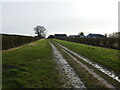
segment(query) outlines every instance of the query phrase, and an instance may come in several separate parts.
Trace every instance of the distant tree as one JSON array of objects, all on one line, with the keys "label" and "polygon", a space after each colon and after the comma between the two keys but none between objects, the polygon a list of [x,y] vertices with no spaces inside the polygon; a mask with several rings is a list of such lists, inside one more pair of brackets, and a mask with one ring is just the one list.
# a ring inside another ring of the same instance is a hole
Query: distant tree
[{"label": "distant tree", "polygon": [[109,35],[109,36],[113,38],[120,38],[120,32],[115,32]]},{"label": "distant tree", "polygon": [[54,38],[54,35],[50,35],[50,36],[47,37],[49,38]]},{"label": "distant tree", "polygon": [[39,35],[37,36],[41,38],[46,36],[46,28],[42,26],[38,25],[40,26],[37,26],[34,28],[35,34]]},{"label": "distant tree", "polygon": [[103,35],[106,37],[108,37],[108,34],[106,33]]},{"label": "distant tree", "polygon": [[84,36],[84,33],[83,32],[79,32],[78,35],[79,36]]}]

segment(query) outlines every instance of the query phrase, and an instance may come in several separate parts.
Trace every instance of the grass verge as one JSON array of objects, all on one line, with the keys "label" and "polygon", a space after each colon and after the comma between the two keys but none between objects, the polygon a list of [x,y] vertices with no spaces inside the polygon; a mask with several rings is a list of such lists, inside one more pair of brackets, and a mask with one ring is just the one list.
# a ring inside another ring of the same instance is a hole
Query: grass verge
[{"label": "grass verge", "polygon": [[11,50],[6,51],[8,50],[2,52],[2,56],[3,72],[3,78],[2,82],[3,88],[48,88],[57,87],[61,87],[58,78],[57,72],[55,68],[56,66],[55,61],[53,59],[51,47],[47,39],[43,39],[45,40],[40,40],[33,42],[29,44],[24,45],[20,48],[18,48]]}]

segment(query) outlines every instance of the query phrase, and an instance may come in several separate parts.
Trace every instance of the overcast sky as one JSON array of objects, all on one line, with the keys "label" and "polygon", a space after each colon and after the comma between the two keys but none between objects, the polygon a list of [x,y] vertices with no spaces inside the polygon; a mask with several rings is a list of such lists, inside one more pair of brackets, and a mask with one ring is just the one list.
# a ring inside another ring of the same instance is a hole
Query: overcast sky
[{"label": "overcast sky", "polygon": [[2,14],[0,14],[2,21],[2,23],[0,19],[0,29],[2,25],[2,33],[16,34],[25,35],[35,35],[34,32],[33,28],[38,25],[42,25],[47,29],[48,33],[48,35],[58,33],[66,33],[67,35],[71,35],[78,34],[78,32],[85,32],[86,34],[91,33],[102,33],[100,34],[116,32],[118,31],[118,1],[120,0],[43,0],[26,0],[27,2],[22,2],[25,1],[25,0],[21,0],[20,2],[15,2],[15,0],[11,0],[14,2],[8,2],[8,0],[4,0],[4,2],[0,3],[0,12],[2,9]]}]

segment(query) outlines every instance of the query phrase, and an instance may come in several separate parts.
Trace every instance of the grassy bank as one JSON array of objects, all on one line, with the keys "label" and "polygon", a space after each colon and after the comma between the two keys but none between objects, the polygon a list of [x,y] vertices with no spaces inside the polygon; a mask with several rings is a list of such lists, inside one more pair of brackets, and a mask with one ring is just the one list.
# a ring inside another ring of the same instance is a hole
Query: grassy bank
[{"label": "grassy bank", "polygon": [[1,40],[2,44],[2,50],[6,50],[12,48],[17,47],[21,45],[35,41],[39,39],[38,37],[27,36],[17,35],[4,34],[0,34],[0,37],[2,37],[2,42]]},{"label": "grassy bank", "polygon": [[45,40],[40,40],[33,42],[29,44],[23,45],[22,47],[11,50],[5,51],[3,51],[3,56],[2,54],[3,60],[2,58],[3,64],[3,88],[45,88],[56,87],[60,87],[60,84],[58,78],[57,72],[55,68],[56,66],[54,65],[56,65],[53,59],[52,52],[51,54],[51,49],[52,49],[47,39],[43,39]]},{"label": "grassy bank", "polygon": [[118,66],[120,62],[120,60],[117,59],[119,59],[118,56],[119,55],[118,50],[109,49],[100,47],[96,47],[88,45],[75,43],[62,40],[54,39],[55,41],[63,45],[76,52],[79,54],[80,54],[98,63],[102,65],[102,66],[114,71],[115,73],[120,74],[120,66]]}]

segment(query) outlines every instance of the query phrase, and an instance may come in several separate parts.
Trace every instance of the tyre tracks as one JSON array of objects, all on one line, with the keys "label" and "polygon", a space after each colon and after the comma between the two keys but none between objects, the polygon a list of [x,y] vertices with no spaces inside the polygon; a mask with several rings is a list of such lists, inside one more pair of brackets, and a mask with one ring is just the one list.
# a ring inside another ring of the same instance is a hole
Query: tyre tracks
[{"label": "tyre tracks", "polygon": [[68,52],[69,52],[76,56],[84,61],[88,63],[94,67],[102,72],[115,80],[120,83],[120,80],[116,74],[112,71],[110,71],[104,68],[100,65],[90,60],[89,59],[82,56],[73,51],[62,45],[56,42],[55,42],[57,45],[61,47]]},{"label": "tyre tracks", "polygon": [[[109,88],[113,88],[113,89],[115,88],[113,85],[109,83],[105,79],[100,76],[98,74],[94,72],[94,70],[93,69],[91,69],[86,65],[81,62],[75,57],[76,55],[78,56],[78,54],[68,49],[69,49],[56,42],[54,43],[57,44],[58,46],[61,47],[64,52],[71,57],[75,62],[77,62],[80,66],[82,66],[85,70],[88,71],[93,77],[95,77],[96,79],[99,80],[101,83],[104,84],[105,86]],[[82,58],[79,56],[80,59]],[[75,55],[74,57],[73,55]],[[71,53],[73,53],[71,54]],[[74,54],[72,55],[72,54]],[[83,59],[83,58],[82,59]]]},{"label": "tyre tracks", "polygon": [[69,82],[71,85],[69,86],[73,86],[75,88],[85,88],[85,85],[84,84],[81,80],[77,75],[71,66],[70,66],[62,55],[52,43],[50,42],[51,45],[53,49],[53,54],[57,63],[57,64],[61,66],[62,70],[61,72],[63,73],[64,71],[64,75],[68,78]]},{"label": "tyre tracks", "polygon": [[65,53],[69,55],[72,59],[80,65],[87,71],[96,78],[103,84],[107,87],[110,88],[115,88],[110,84],[106,81],[106,80],[102,78],[97,74],[95,73],[93,69],[91,69],[87,66],[81,62],[76,58],[69,53],[63,49],[62,49]]}]

